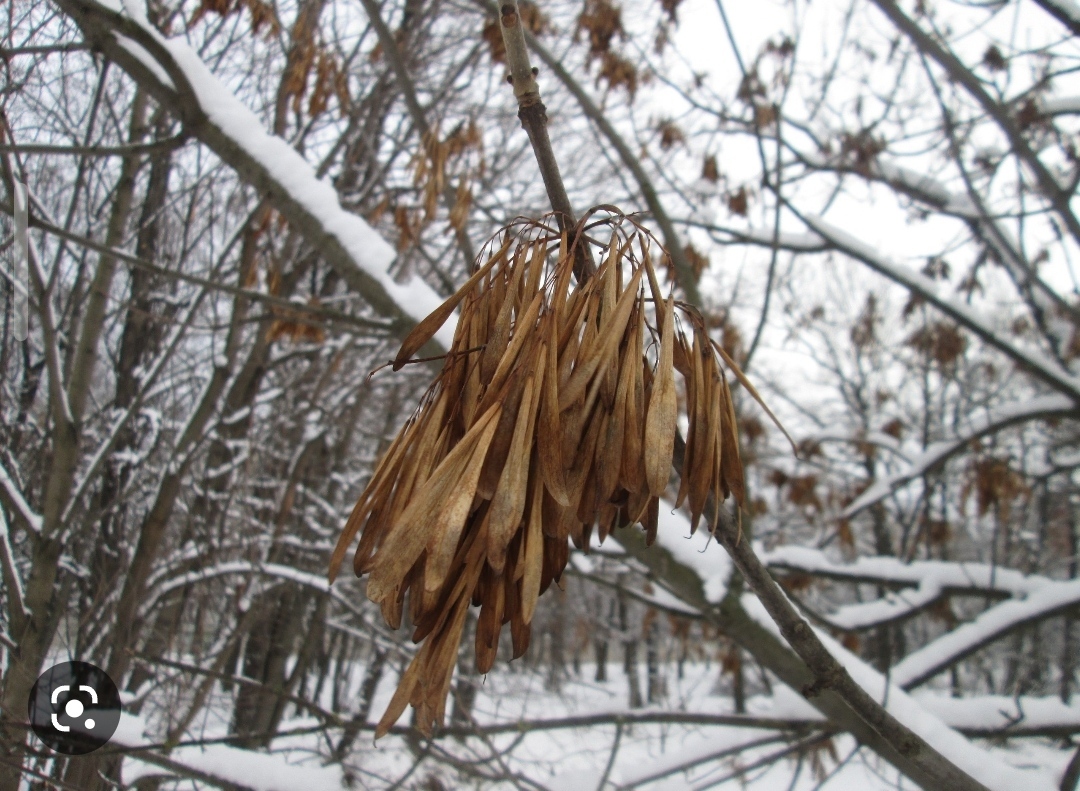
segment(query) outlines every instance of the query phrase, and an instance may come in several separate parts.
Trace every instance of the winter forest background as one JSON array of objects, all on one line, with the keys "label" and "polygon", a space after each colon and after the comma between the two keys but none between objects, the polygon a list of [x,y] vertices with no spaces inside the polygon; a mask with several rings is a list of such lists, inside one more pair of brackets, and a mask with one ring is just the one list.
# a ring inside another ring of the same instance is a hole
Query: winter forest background
[{"label": "winter forest background", "polygon": [[[480,677],[464,640],[446,725],[429,741],[403,720],[376,744],[371,733],[413,651],[408,628],[392,632],[350,573],[327,585],[328,555],[379,454],[415,408],[435,369],[424,363],[368,374],[394,356],[406,332],[466,280],[479,249],[505,222],[551,209],[509,85],[496,5],[478,0],[8,0],[0,12],[0,250],[3,311],[0,326],[0,789],[211,789],[853,789],[936,788],[913,755],[866,724],[836,691],[801,695],[814,679],[719,545],[678,511],[662,509],[658,542],[647,551],[636,528],[573,556],[561,584],[540,597],[529,653]],[[673,253],[676,282],[797,441],[798,456],[741,386],[733,384],[749,493],[742,535],[858,685],[974,783],[995,790],[1080,788],[1080,524],[1080,259],[1080,7],[1071,0],[623,0],[521,2],[556,155],[576,212],[604,203],[642,216]],[[56,759],[21,726],[30,684],[46,666],[72,657],[101,665],[123,689],[126,714],[112,743],[89,758]],[[30,339],[14,340],[13,181],[30,188]]]}]

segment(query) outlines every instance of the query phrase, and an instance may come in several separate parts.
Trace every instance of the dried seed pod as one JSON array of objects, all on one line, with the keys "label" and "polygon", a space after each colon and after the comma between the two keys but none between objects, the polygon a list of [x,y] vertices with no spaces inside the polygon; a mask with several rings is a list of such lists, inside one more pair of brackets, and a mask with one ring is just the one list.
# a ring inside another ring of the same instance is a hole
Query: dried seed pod
[{"label": "dried seed pod", "polygon": [[669,479],[673,454],[677,415],[677,402],[674,383],[673,354],[674,332],[674,320],[673,297],[669,296],[665,309],[656,377],[650,399],[645,431],[644,454],[648,488],[653,497],[662,495]]},{"label": "dried seed pod", "polygon": [[[571,541],[587,552],[594,532],[601,542],[615,528],[640,522],[650,544],[656,536],[661,498],[669,482],[679,408],[675,372],[683,376],[689,427],[679,499],[689,498],[695,526],[710,496],[720,503],[730,491],[740,503],[745,495],[734,407],[722,368],[728,368],[757,400],[761,400],[691,307],[664,296],[652,260],[664,260],[666,252],[637,220],[606,207],[607,218],[585,217],[573,233],[555,233],[541,221],[517,220],[489,241],[470,280],[410,333],[392,364],[396,371],[430,340],[455,309],[460,310],[455,337],[438,378],[381,459],[348,520],[331,558],[331,580],[356,534],[361,535],[353,570],[368,577],[367,592],[392,628],[400,625],[407,595],[419,647],[375,733],[383,736],[408,705],[415,706],[417,726],[426,733],[441,722],[469,604],[481,607],[476,633],[477,667],[485,673],[495,661],[502,626],[509,623],[515,657],[526,651],[539,596],[564,573]],[[574,276],[575,244],[594,244],[598,226],[611,231],[596,275],[581,282]]]}]

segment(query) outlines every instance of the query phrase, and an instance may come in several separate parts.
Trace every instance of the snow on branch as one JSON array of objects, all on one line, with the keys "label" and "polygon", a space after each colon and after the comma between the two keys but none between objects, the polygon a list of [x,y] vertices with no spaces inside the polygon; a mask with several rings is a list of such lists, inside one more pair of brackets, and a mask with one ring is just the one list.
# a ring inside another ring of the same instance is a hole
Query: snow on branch
[{"label": "snow on branch", "polygon": [[1010,426],[1040,418],[1076,414],[1077,403],[1073,398],[1063,395],[1047,395],[1031,399],[1022,404],[1010,404],[977,420],[969,430],[953,438],[933,443],[904,470],[875,482],[843,511],[842,518],[850,518],[888,496],[906,483],[921,476],[965,448],[971,441],[994,433]]},{"label": "snow on branch", "polygon": [[9,537],[9,526],[3,507],[0,507],[0,578],[4,583],[8,600],[8,609],[9,619],[15,632],[20,630],[28,613],[25,606],[25,595]]},{"label": "snow on branch", "polygon": [[[185,129],[212,150],[244,180],[256,188],[319,251],[353,291],[361,295],[375,311],[394,320],[398,333],[403,335],[443,302],[437,293],[419,278],[400,285],[388,274],[395,255],[393,248],[362,218],[343,209],[331,183],[317,177],[314,168],[284,140],[268,133],[257,116],[214,76],[192,47],[179,38],[165,38],[147,22],[144,15],[125,3],[128,13],[93,0],[59,0],[58,6],[79,25],[88,41],[117,63],[169,110],[182,119]],[[455,327],[452,319],[436,334],[436,341],[448,348]]]},{"label": "snow on branch", "polygon": [[[819,629],[814,629],[820,640],[860,687],[876,700],[881,701],[888,712],[938,751],[957,767],[988,788],[997,791],[1015,791],[1015,789],[1057,791],[1057,782],[1047,770],[1012,767],[996,755],[972,743],[909,695],[897,684],[894,670],[887,679]],[[750,594],[742,597],[743,606],[752,619],[762,627],[779,636],[779,629],[758,599]]]},{"label": "snow on branch", "polygon": [[22,494],[20,488],[7,472],[2,463],[0,463],[0,486],[4,491],[12,506],[19,514],[31,530],[36,533],[40,533],[43,521],[42,516],[33,510]]},{"label": "snow on branch", "polygon": [[[707,579],[716,573],[699,553],[692,552],[691,567],[673,556],[674,542],[685,539],[662,529],[658,534],[670,537],[663,546],[645,550],[644,540],[631,531],[618,536],[629,554],[644,564],[676,595],[702,610],[704,616],[716,624],[791,687],[810,697],[801,698],[846,730],[851,730],[907,775],[928,779],[948,773],[948,781],[960,787],[999,789],[1029,788],[1056,789],[1055,780],[1043,771],[1014,769],[989,753],[967,741],[964,736],[922,708],[917,702],[820,631],[799,620],[799,627],[781,630],[771,609],[766,609],[759,593],[741,596],[725,595],[718,607],[705,592]],[[732,526],[728,525],[717,535],[740,569],[748,564],[740,547],[749,547],[749,541],[736,542]],[[801,641],[804,633],[811,635],[830,660],[824,660],[789,648],[792,637]],[[881,741],[918,745],[918,756],[911,749],[901,756],[881,748]],[[754,569],[754,588],[771,577],[763,566],[759,575]],[[894,739],[895,732],[906,734],[903,743]]]},{"label": "snow on branch", "polygon": [[1048,578],[1036,575],[1026,575],[1016,570],[997,567],[988,564],[929,560],[906,563],[898,558],[889,556],[861,557],[850,563],[839,563],[830,559],[823,551],[799,546],[787,545],[762,553],[762,560],[773,570],[795,571],[837,580],[895,587],[917,587],[932,579],[943,588],[964,594],[1012,596],[1024,596],[1054,581]]},{"label": "snow on branch", "polygon": [[937,284],[929,278],[882,255],[868,245],[818,216],[805,214],[801,217],[812,229],[823,237],[837,250],[861,262],[918,295],[977,336],[986,344],[1004,353],[1018,365],[1057,391],[1067,396],[1075,402],[1080,402],[1080,380],[1036,349],[1024,349],[994,329],[989,321],[967,305],[939,293]]},{"label": "snow on branch", "polygon": [[[1080,732],[1080,705],[1066,704],[1056,697],[1012,697],[982,694],[964,699],[926,690],[911,693],[911,697],[917,704],[951,728],[969,738],[1042,737],[1061,738]],[[827,720],[798,692],[785,685],[776,687],[770,695],[751,698],[747,707],[758,714],[758,727],[766,728],[771,726],[780,730],[826,724]]]},{"label": "snow on branch", "polygon": [[1004,737],[1021,735],[1034,736],[1063,737],[1080,731],[1080,706],[1067,704],[1056,697],[1013,697],[990,695],[967,698],[957,698],[926,692],[921,692],[913,696],[923,707],[956,729],[970,736]]},{"label": "snow on branch", "polygon": [[668,551],[677,562],[695,572],[701,580],[705,599],[712,604],[719,604],[727,593],[727,586],[733,567],[730,558],[706,530],[699,530],[692,535],[690,521],[682,511],[674,507],[670,502],[662,500],[660,504],[656,543]]},{"label": "snow on branch", "polygon": [[813,233],[779,232],[767,227],[754,227],[738,228],[719,225],[694,219],[679,220],[678,223],[702,229],[714,234],[722,235],[727,238],[722,243],[749,244],[795,252],[825,252],[831,248],[819,235]]},{"label": "snow on branch", "polygon": [[204,568],[178,575],[160,583],[147,597],[147,603],[157,600],[171,591],[188,585],[217,577],[235,574],[251,575],[257,574],[290,581],[325,592],[331,590],[325,575],[306,572],[286,565],[270,563],[257,563],[250,561],[226,561]]},{"label": "snow on branch", "polygon": [[1073,95],[1053,98],[1041,98],[1038,102],[1038,109],[1041,114],[1045,116],[1051,116],[1073,114],[1080,114],[1080,96]]},{"label": "snow on branch", "polygon": [[979,595],[989,597],[1008,597],[1024,596],[1054,582],[1046,577],[1025,575],[1010,569],[1003,569],[984,564],[935,561],[920,561],[905,563],[894,557],[864,557],[851,564],[834,563],[818,550],[794,546],[783,546],[763,555],[763,561],[774,571],[788,571],[844,581],[916,589],[891,592],[878,600],[842,606],[824,619],[829,626],[845,630],[860,630],[878,626],[910,617],[926,609],[942,598],[954,595]]},{"label": "snow on branch", "polygon": [[973,620],[939,637],[901,660],[891,671],[891,679],[904,690],[917,687],[940,672],[1021,626],[1059,614],[1080,604],[1080,580],[1060,581],[985,564],[920,561],[905,564],[895,557],[862,558],[851,564],[834,563],[818,550],[786,545],[763,555],[763,559],[773,571],[787,570],[857,583],[866,583],[897,587],[915,587],[916,591],[895,593],[873,602],[844,606],[828,617],[829,625],[851,630],[867,628],[908,616],[931,605],[937,599],[951,595],[1004,596],[1009,598],[987,610]]},{"label": "snow on branch", "polygon": [[996,605],[973,620],[939,637],[901,660],[891,671],[892,679],[905,690],[916,687],[957,662],[1021,626],[1059,614],[1080,604],[1080,579],[1064,582],[1048,582],[1022,599],[1011,599]]}]

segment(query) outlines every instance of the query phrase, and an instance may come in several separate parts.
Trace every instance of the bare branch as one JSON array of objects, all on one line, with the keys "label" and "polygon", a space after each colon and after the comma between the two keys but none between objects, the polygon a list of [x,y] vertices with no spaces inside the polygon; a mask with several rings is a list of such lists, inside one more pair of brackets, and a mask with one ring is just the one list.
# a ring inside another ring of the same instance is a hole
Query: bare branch
[{"label": "bare branch", "polygon": [[1036,397],[1023,404],[1011,404],[976,421],[971,429],[953,438],[933,443],[904,470],[874,483],[843,511],[842,518],[850,518],[887,497],[905,484],[922,476],[940,465],[978,439],[994,434],[1006,428],[1034,420],[1077,415],[1077,406],[1074,399],[1058,395]]},{"label": "bare branch", "polygon": [[[1080,241],[1080,223],[1070,207],[1070,195],[1040,160],[1003,106],[990,96],[974,73],[929,35],[901,10],[894,0],[873,0],[874,3],[917,48],[938,63],[952,80],[962,85],[1006,136],[1014,153],[1033,173],[1041,191],[1054,208],[1075,240]],[[1062,19],[1066,9],[1051,0],[1042,0],[1041,6]]]},{"label": "bare branch", "polygon": [[[395,333],[404,337],[413,325],[441,304],[441,299],[421,281],[399,286],[386,271],[395,256],[389,245],[361,218],[343,210],[331,185],[315,178],[313,168],[296,151],[279,138],[267,134],[253,114],[213,76],[192,49],[179,39],[165,39],[147,25],[91,0],[59,0],[60,8],[78,23],[87,39],[102,50],[182,120],[186,130],[214,151],[244,179],[269,199],[274,207],[317,248],[350,287],[365,298],[375,311],[391,320]],[[451,320],[425,351],[428,355],[440,354],[454,331]]]}]

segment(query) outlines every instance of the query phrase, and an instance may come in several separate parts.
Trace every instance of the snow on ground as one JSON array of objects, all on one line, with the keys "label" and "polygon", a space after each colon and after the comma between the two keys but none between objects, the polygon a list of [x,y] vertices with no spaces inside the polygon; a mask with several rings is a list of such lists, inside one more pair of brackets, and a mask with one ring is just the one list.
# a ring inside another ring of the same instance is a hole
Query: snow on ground
[{"label": "snow on ground", "polygon": [[[774,730],[750,727],[639,723],[623,726],[606,787],[674,791],[712,787],[764,791],[782,790],[879,791],[898,788],[897,772],[868,751],[858,749],[852,738],[842,734],[785,755],[790,743]],[[259,791],[335,791],[347,788],[384,789],[411,771],[402,788],[419,787],[433,774],[448,788],[510,789],[511,783],[479,782],[450,774],[446,767],[427,760],[418,766],[405,738],[391,734],[373,745],[370,730],[361,733],[345,768],[325,764],[326,735],[306,733],[278,738],[269,752],[248,751],[221,744],[177,748],[169,757],[196,770]],[[476,740],[439,739],[433,752],[444,750],[468,761],[490,756],[493,748],[503,752],[504,770],[527,777],[537,788],[565,791],[596,788],[608,765],[618,726],[613,723],[542,731],[511,731]],[[491,725],[610,712],[626,713],[627,681],[621,663],[609,663],[606,682],[594,682],[595,666],[583,662],[580,675],[564,680],[561,693],[546,689],[544,668],[527,668],[518,661],[477,680],[480,686],[473,715],[478,723]],[[979,741],[964,750],[981,758],[985,774],[992,773],[990,788],[1039,788],[1052,786],[1071,755],[1049,740],[1026,739],[997,744]],[[954,725],[1004,722],[1016,716],[1018,704],[1031,719],[1050,723],[1077,717],[1076,709],[1051,700],[1013,699],[965,701],[924,693],[909,703],[921,713],[923,730],[933,720],[940,732],[933,741],[940,749],[949,732],[938,716]],[[718,662],[687,663],[681,679],[673,663],[662,668],[666,690],[662,703],[634,711],[734,714],[733,700],[717,692],[729,683]],[[789,717],[813,723],[821,718],[797,693],[777,685],[771,695],[760,694],[747,701],[750,716]],[[142,719],[125,714],[114,741],[127,747],[158,741]],[[129,755],[124,763],[124,782],[162,772],[162,767]],[[372,720],[379,716],[395,690],[396,672],[383,677],[372,708]],[[319,723],[306,716],[281,723],[282,731],[304,731]],[[223,737],[227,724],[222,720],[205,726],[205,738]],[[358,666],[352,676],[358,688],[364,670]],[[330,742],[335,743],[341,731],[330,731]],[[809,728],[800,735],[813,737],[817,732]],[[914,788],[906,781],[899,788]]]},{"label": "snow on ground", "polygon": [[[337,766],[319,766],[303,759],[302,751],[291,754],[264,753],[237,748],[222,744],[212,744],[201,747],[191,746],[179,747],[168,755],[168,759],[202,773],[258,791],[337,791],[346,787],[341,769]],[[130,747],[156,743],[156,739],[145,734],[146,723],[140,718],[125,713],[110,743]],[[136,754],[125,759],[123,767],[123,783],[131,784],[146,775],[160,775],[163,769],[157,764],[140,760]]]}]

